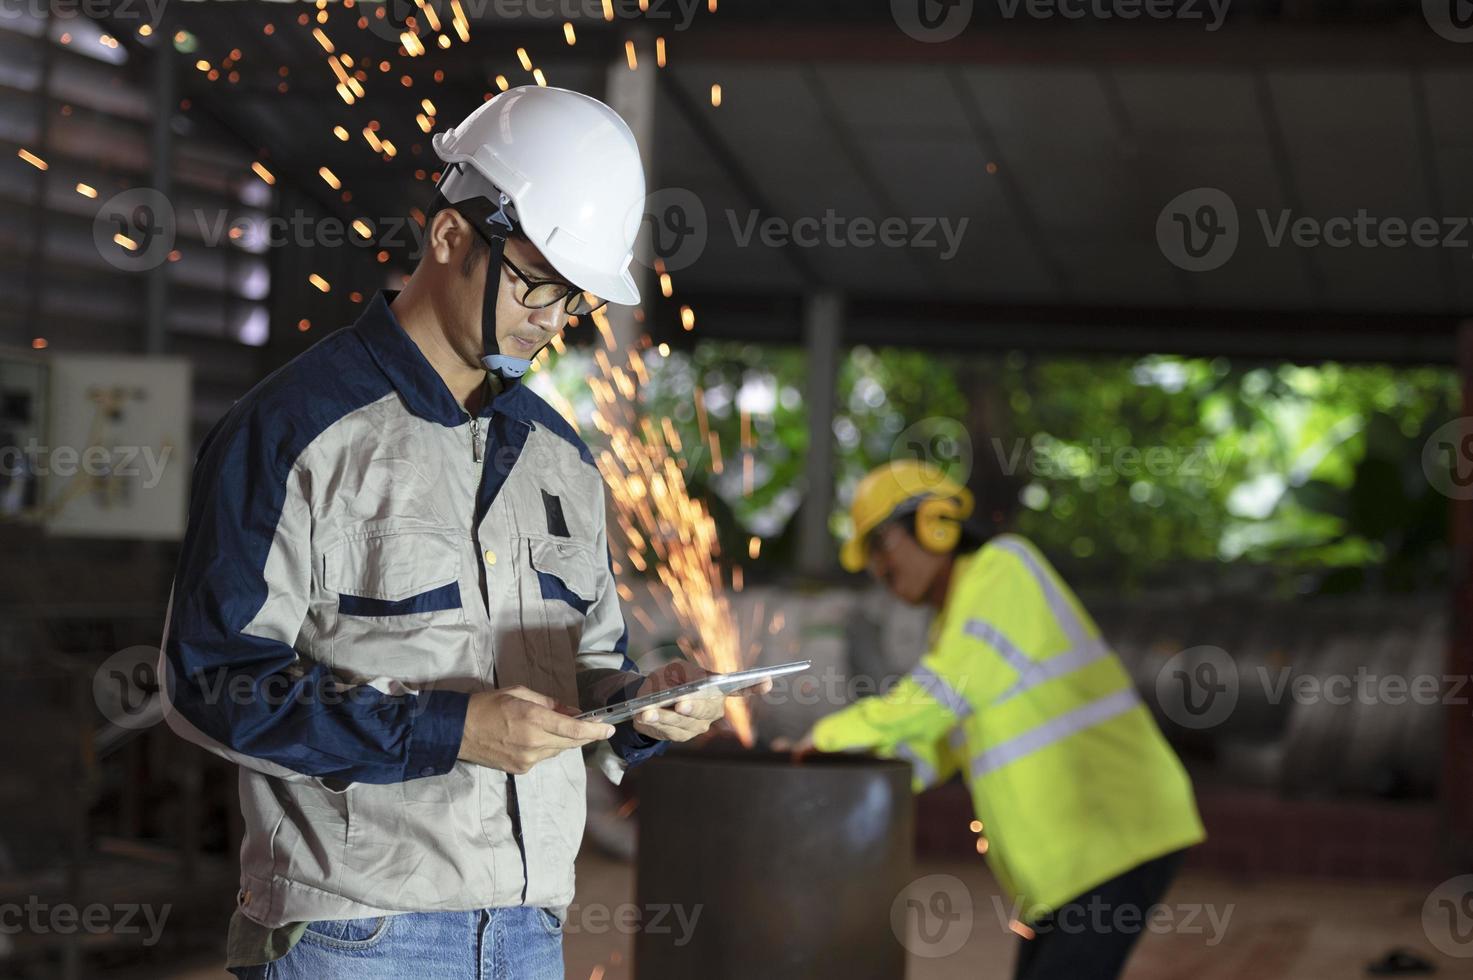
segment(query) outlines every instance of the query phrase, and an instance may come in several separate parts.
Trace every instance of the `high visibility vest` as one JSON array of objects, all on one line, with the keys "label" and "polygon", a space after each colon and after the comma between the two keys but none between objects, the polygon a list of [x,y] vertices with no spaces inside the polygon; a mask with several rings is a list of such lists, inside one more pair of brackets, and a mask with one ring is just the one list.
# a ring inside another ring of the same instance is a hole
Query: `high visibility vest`
[{"label": "high visibility vest", "polygon": [[927,743],[900,742],[892,746],[875,746],[874,754],[884,758],[895,758],[909,762],[912,768],[912,789],[917,794],[947,782],[963,768],[965,763],[965,732],[959,723],[940,738]]},{"label": "high visibility vest", "polygon": [[931,651],[885,695],[862,700],[821,720],[814,729],[814,745],[821,751],[867,750],[932,766],[916,775],[915,787],[943,776],[948,749],[958,753],[987,842],[986,861],[1026,923],[1146,861],[1203,841],[1205,837],[1187,774],[1136,691],[1129,676],[1073,593],[1030,542],[1012,534],[997,537],[976,552],[957,558],[945,602],[932,628]]}]

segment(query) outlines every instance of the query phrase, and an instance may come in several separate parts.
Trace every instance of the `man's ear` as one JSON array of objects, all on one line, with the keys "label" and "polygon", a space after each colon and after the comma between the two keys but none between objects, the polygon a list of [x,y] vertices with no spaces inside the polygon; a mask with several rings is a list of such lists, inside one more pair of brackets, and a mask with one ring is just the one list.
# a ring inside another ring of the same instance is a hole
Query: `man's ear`
[{"label": "man's ear", "polygon": [[441,265],[449,264],[453,255],[463,248],[469,238],[474,232],[464,217],[451,208],[443,208],[432,217],[426,233],[425,248],[425,255]]}]

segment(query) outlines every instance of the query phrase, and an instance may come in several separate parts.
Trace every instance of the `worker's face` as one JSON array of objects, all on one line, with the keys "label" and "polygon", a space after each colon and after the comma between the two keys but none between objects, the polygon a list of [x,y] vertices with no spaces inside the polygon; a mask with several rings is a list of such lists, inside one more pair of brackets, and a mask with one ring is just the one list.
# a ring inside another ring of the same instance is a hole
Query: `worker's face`
[{"label": "worker's face", "polygon": [[[497,341],[501,352],[516,357],[531,358],[566,326],[568,317],[563,301],[541,309],[531,309],[521,304],[516,297],[524,292],[524,283],[503,263],[499,263],[501,278],[497,312]],[[537,248],[523,238],[514,237],[506,243],[505,257],[533,282],[548,280],[564,281]]]},{"label": "worker's face", "polygon": [[[435,224],[445,223],[442,238],[438,226],[435,241],[443,247],[447,277],[442,293],[450,309],[442,310],[442,322],[451,324],[451,337],[458,354],[470,364],[479,365],[483,349],[481,330],[481,307],[487,273],[499,276],[496,313],[496,336],[500,352],[514,357],[531,358],[567,325],[567,311],[562,303],[535,310],[522,305],[517,298],[523,291],[523,284],[505,264],[498,262],[495,270],[489,269],[489,248],[476,246],[479,238],[463,217],[448,208],[436,215]],[[560,278],[537,248],[523,238],[514,235],[505,245],[505,256],[532,281]]]},{"label": "worker's face", "polygon": [[933,584],[945,565],[947,556],[928,551],[903,527],[895,523],[889,523],[880,527],[871,535],[868,569],[873,577],[901,600],[914,605],[923,604]]}]

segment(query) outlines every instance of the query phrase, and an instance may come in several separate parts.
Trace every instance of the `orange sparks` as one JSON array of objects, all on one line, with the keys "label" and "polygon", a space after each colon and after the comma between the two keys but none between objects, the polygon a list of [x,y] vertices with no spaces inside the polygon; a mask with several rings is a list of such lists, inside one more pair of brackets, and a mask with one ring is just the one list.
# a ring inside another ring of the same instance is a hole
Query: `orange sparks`
[{"label": "orange sparks", "polygon": [[712,452],[712,472],[719,476],[723,471],[723,465],[720,448],[720,443],[719,436],[714,432],[710,432],[708,441]]},{"label": "orange sparks", "polygon": [[[603,310],[591,315],[603,341],[593,354],[597,373],[587,381],[594,403],[593,425],[608,441],[596,460],[610,492],[615,521],[623,536],[622,558],[636,571],[653,571],[675,617],[689,636],[700,638],[700,646],[682,645],[705,668],[723,672],[741,669],[744,660],[737,625],[723,583],[715,523],[704,503],[689,496],[677,457],[682,445],[669,419],[652,420],[642,409],[642,392],[650,376],[638,355],[616,366],[609,356],[615,349],[613,334]],[[744,702],[730,701],[729,720],[743,744],[754,744],[751,717]],[[731,570],[732,591],[740,591],[743,572],[738,568]],[[630,606],[629,613],[648,629],[647,617],[637,606]]]},{"label": "orange sparks", "polygon": [[469,42],[470,37],[469,30],[469,23],[461,4],[460,0],[451,0],[452,24],[457,35],[463,43]]}]

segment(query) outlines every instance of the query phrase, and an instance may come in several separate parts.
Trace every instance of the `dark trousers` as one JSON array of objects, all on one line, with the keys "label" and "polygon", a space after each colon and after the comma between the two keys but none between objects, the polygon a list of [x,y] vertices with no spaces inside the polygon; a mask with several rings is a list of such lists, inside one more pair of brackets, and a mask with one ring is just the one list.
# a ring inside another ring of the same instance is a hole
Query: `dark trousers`
[{"label": "dark trousers", "polygon": [[1179,867],[1185,851],[1178,851],[1142,864],[1094,888],[1034,923],[1035,937],[1021,942],[1013,980],[1113,980],[1119,976],[1137,939],[1150,923],[1151,909],[1166,892]]}]

